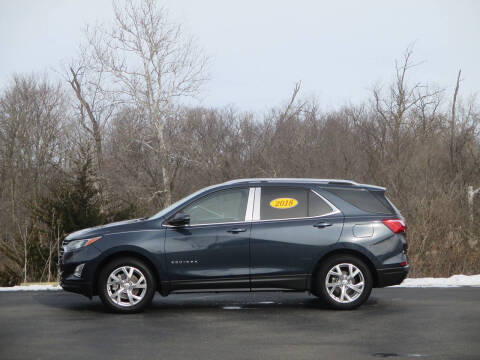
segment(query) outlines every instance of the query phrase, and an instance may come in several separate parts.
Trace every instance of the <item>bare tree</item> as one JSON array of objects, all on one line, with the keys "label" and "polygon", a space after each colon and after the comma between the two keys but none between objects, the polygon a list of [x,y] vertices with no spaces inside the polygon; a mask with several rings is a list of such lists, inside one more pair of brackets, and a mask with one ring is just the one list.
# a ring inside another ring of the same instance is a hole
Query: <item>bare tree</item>
[{"label": "bare tree", "polygon": [[402,184],[405,180],[401,175],[406,164],[412,156],[414,149],[411,145],[416,126],[411,115],[420,108],[426,104],[434,103],[443,90],[439,89],[431,89],[425,84],[419,83],[409,84],[407,77],[410,71],[420,64],[412,62],[413,52],[413,46],[409,46],[404,53],[403,58],[395,63],[395,76],[387,91],[383,91],[380,87],[374,88],[373,93],[372,116],[376,120],[374,124],[367,120],[368,133],[373,141],[372,146],[380,150],[374,166],[383,161],[389,161],[392,167],[391,171],[380,176],[390,176],[389,186],[395,191],[399,191]]},{"label": "bare tree", "polygon": [[[284,111],[280,116],[280,120],[284,120],[290,115],[294,116],[298,114],[302,109],[305,104],[306,103],[299,104],[293,109],[292,108],[294,105],[301,87],[301,81],[298,81],[295,85],[290,99]],[[292,110],[294,110],[292,115],[290,114]]]},{"label": "bare tree", "polygon": [[72,61],[64,70],[64,77],[72,89],[77,102],[73,105],[76,112],[75,116],[78,120],[83,130],[90,136],[93,141],[95,152],[96,165],[98,170],[102,170],[103,160],[103,140],[105,128],[117,105],[114,98],[108,93],[102,91],[101,84],[103,83],[105,75],[101,67],[92,65],[91,60],[86,55],[85,49],[81,49],[78,58]]},{"label": "bare tree", "polygon": [[207,59],[195,44],[194,39],[185,35],[180,25],[170,22],[166,9],[159,6],[156,0],[142,0],[138,2],[114,2],[114,23],[112,27],[98,26],[87,32],[90,54],[96,65],[97,71],[105,72],[108,76],[102,85],[102,92],[114,94],[117,98],[144,113],[148,121],[152,123],[156,131],[154,139],[142,142],[154,153],[161,171],[161,177],[158,182],[161,187],[157,192],[163,194],[164,206],[171,203],[172,174],[177,163],[165,138],[165,125],[177,100],[187,96],[195,96],[206,80],[206,69]]},{"label": "bare tree", "polygon": [[30,275],[29,262],[31,241],[34,236],[32,230],[32,220],[30,204],[36,201],[43,190],[43,186],[58,170],[66,155],[65,119],[66,107],[64,94],[59,84],[51,84],[45,79],[40,79],[35,75],[29,76],[14,76],[10,84],[0,95],[0,220],[1,224],[0,243],[0,248],[8,250],[9,256],[18,266],[18,272],[22,271],[22,277],[25,282]]}]

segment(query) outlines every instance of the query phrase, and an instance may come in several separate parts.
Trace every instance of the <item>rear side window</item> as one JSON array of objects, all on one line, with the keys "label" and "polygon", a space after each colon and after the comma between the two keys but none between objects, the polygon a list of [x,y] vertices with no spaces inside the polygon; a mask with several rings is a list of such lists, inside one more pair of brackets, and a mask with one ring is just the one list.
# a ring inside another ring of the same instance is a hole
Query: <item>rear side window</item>
[{"label": "rear side window", "polygon": [[332,193],[356,207],[366,212],[372,213],[391,214],[396,213],[391,206],[385,198],[383,191],[370,191],[363,189],[329,189],[328,191]]},{"label": "rear side window", "polygon": [[309,191],[309,210],[308,215],[311,216],[321,216],[329,213],[333,211],[333,209],[322,199],[316,194],[313,191]]},{"label": "rear side window", "polygon": [[319,216],[332,212],[332,208],[322,199],[310,190],[302,188],[286,187],[264,187],[261,192],[260,220],[267,220],[297,218]]}]

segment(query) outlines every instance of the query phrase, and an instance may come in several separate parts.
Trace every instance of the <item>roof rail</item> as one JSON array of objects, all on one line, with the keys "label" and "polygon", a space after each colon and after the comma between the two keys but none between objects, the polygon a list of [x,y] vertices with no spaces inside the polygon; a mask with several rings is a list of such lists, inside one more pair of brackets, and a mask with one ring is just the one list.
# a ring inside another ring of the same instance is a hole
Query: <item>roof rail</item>
[{"label": "roof rail", "polygon": [[271,183],[280,182],[295,182],[316,183],[330,184],[347,185],[358,185],[357,183],[351,180],[337,179],[329,179],[307,178],[247,178],[245,179],[237,179],[225,182],[224,184],[246,183],[259,182],[273,182]]},{"label": "roof rail", "polygon": [[350,180],[332,180],[327,182],[329,183],[327,184],[338,185],[359,185],[355,182]]}]

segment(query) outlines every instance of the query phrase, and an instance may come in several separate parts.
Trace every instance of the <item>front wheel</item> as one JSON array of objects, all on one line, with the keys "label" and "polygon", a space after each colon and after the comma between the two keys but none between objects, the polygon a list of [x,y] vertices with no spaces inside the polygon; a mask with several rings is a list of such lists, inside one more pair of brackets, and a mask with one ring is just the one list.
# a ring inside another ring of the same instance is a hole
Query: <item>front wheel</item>
[{"label": "front wheel", "polygon": [[326,260],[321,266],[316,277],[316,289],[315,293],[321,300],[334,309],[347,310],[356,308],[362,304],[369,298],[373,284],[372,275],[367,266],[362,260],[350,255],[338,255]]},{"label": "front wheel", "polygon": [[154,277],[149,268],[142,262],[136,259],[130,258],[121,258],[112,261],[102,268],[98,281],[98,293],[104,305],[115,312],[128,313],[138,312],[143,310],[150,304],[155,292],[155,282]]}]

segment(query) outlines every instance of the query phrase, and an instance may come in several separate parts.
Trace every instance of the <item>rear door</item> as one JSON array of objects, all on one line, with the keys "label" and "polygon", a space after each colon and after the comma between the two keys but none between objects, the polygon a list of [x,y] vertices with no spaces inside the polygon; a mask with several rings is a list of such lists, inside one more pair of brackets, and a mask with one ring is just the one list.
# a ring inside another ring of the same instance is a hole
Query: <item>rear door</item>
[{"label": "rear door", "polygon": [[343,227],[343,216],[339,210],[317,193],[308,187],[276,186],[264,186],[255,189],[254,211],[251,234],[251,275],[252,289],[270,288],[275,289],[295,289],[302,290],[306,288],[306,282],[312,270],[313,261],[317,258],[323,248],[338,241]]}]

